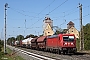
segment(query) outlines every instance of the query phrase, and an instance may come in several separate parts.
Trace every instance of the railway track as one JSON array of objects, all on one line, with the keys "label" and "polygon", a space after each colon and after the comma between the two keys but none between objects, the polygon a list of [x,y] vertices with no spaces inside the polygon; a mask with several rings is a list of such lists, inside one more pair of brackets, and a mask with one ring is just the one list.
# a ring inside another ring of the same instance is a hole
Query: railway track
[{"label": "railway track", "polygon": [[16,52],[20,52],[24,54],[34,58],[40,60],[59,60],[59,59],[46,56],[43,55],[42,57],[42,55],[33,53],[23,50],[22,49],[9,46],[8,47],[12,49],[10,50],[14,50]]},{"label": "railway track", "polygon": [[74,55],[73,54],[61,55],[53,53],[40,51],[30,49],[22,48],[18,47],[18,48],[15,49],[19,51],[20,51],[25,54],[29,56],[33,56],[32,57],[37,59],[40,60],[90,60],[90,54],[86,53],[83,53],[79,52]]},{"label": "railway track", "polygon": [[33,53],[43,55],[41,56],[45,56],[48,57],[46,56],[51,57],[58,60],[90,60],[90,54],[88,53],[77,52],[77,53],[73,55],[73,54],[62,55],[61,53],[61,55],[53,53],[40,51],[34,50],[24,48],[20,48],[22,49]]}]

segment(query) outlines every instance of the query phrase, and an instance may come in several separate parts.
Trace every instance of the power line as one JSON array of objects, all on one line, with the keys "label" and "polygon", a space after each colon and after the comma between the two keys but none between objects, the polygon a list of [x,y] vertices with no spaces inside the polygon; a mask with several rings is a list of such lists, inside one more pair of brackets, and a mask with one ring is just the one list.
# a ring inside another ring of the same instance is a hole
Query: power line
[{"label": "power line", "polygon": [[[31,25],[31,26],[35,24],[40,20],[44,18],[42,18],[40,19]],[[74,19],[70,21],[75,21],[80,19],[78,18]],[[83,18],[89,16],[90,14],[86,14],[88,15],[84,15]],[[74,12],[76,12],[75,10]],[[87,5],[87,7],[88,7],[88,6]],[[86,7],[85,6],[85,8],[86,8]],[[84,8],[83,7],[83,9],[84,9]],[[70,15],[70,14],[69,13],[69,15]],[[67,16],[68,16],[68,15],[67,14]],[[63,24],[62,23],[62,25],[63,25]],[[59,25],[58,24],[58,26],[59,26]]]},{"label": "power line", "polygon": [[52,4],[55,0],[53,0],[50,4],[43,9],[38,15],[41,13]]},{"label": "power line", "polygon": [[[33,17],[35,16],[30,16],[22,13],[13,8],[10,7],[11,9],[19,13],[20,14],[21,14],[25,16],[31,17],[35,18],[37,16]],[[52,1],[52,2],[41,11],[37,14],[37,15],[41,14],[44,10],[50,6],[55,0]],[[20,11],[27,12],[23,10],[22,10]],[[18,10],[19,10],[19,9],[18,8]],[[31,18],[31,20],[32,20],[32,19]]]},{"label": "power line", "polygon": [[[74,11],[74,12],[69,13],[64,16],[68,16],[78,11]],[[17,11],[19,13],[25,16],[27,16],[29,15],[26,15]],[[90,5],[87,6],[82,9],[89,7]],[[46,9],[50,4],[45,8]],[[52,4],[54,1],[56,0],[53,0]],[[39,13],[40,14],[43,10]],[[66,2],[68,0],[64,1]],[[22,11],[26,12],[23,10],[22,10]],[[29,16],[29,17],[30,17],[31,16]]]},{"label": "power line", "polygon": [[43,17],[41,18],[31,25],[32,26],[38,22],[43,19]]},{"label": "power line", "polygon": [[[50,6],[55,0],[54,0],[47,6],[39,13],[37,15],[41,14],[44,10]],[[24,14],[14,9],[13,10],[25,16],[31,17],[31,16]],[[38,19],[35,23],[34,22],[31,26],[35,24],[43,18]],[[21,11],[26,12],[24,10]],[[34,18],[34,17],[33,16],[33,18]],[[31,18],[31,20],[32,20],[32,19]]]},{"label": "power line", "polygon": [[15,11],[20,14],[24,16],[26,16],[35,18],[37,17],[27,15],[27,14],[22,13],[11,7],[9,8],[12,9],[14,11]]},{"label": "power line", "polygon": [[[90,14],[86,14],[88,15],[84,15],[82,18],[82,19],[90,15]],[[74,21],[78,20],[78,22],[80,18],[77,18],[70,21]],[[59,25],[56,26],[58,26],[62,25],[69,22],[67,21]]]},{"label": "power line", "polygon": [[[68,16],[77,12],[79,11],[77,10],[75,11],[67,14],[64,16]],[[81,9],[84,9],[90,7],[90,5],[86,6]]]},{"label": "power line", "polygon": [[[66,2],[69,0],[67,0],[65,1],[54,9],[50,12],[48,14],[52,13],[52,12],[61,6]],[[33,24],[31,26],[35,24],[40,20],[42,19],[43,18],[40,19]],[[54,1],[53,0],[53,2],[54,2]]]},{"label": "power line", "polygon": [[[41,11],[38,15],[42,12],[54,2],[56,0],[53,0],[52,3],[49,4],[46,8]],[[59,7],[67,1],[69,0],[67,0],[61,4],[53,10],[50,12],[49,13],[53,12],[53,11]],[[74,11],[74,12],[69,13],[63,16],[65,16],[65,17],[70,15],[78,11]],[[32,24],[33,26],[36,22]],[[24,10],[21,11],[26,12]],[[27,16],[29,15],[24,15]],[[40,19],[37,21],[38,22]]]},{"label": "power line", "polygon": [[[74,9],[76,8],[65,11],[63,12],[66,13],[68,11],[72,10],[73,12],[68,13],[63,16],[60,16],[56,18],[60,18],[64,17],[65,19],[65,17],[76,13],[77,12],[79,11]],[[83,7],[82,9],[88,8],[89,9],[90,5]],[[89,10],[88,11],[89,14]],[[88,13],[87,15],[89,15]],[[75,18],[74,20],[76,20]]]},{"label": "power line", "polygon": [[68,1],[69,0],[66,0],[58,6],[48,13],[49,15],[51,13],[58,8]]},{"label": "power line", "polygon": [[[64,16],[72,15],[70,14],[73,13],[72,14],[78,11],[77,9],[76,11],[69,13]],[[90,14],[89,13],[85,15],[81,18],[83,19],[85,17],[89,16]],[[77,18],[70,21],[74,21],[78,20],[79,22],[79,18]],[[89,8],[90,5],[86,6],[82,9],[88,8],[87,7]],[[61,24],[59,25],[61,25],[65,24],[63,23]],[[58,24],[57,26],[59,26]]]},{"label": "power line", "polygon": [[[67,0],[65,1],[57,7],[50,12],[49,13],[53,12],[55,10],[65,3],[65,2],[69,1]],[[50,4],[41,11],[38,15],[42,13],[45,9],[49,7],[55,0],[53,0]],[[31,25],[31,26],[35,24],[43,18],[40,18],[40,19],[36,21],[36,22]],[[20,13],[20,12],[19,11],[19,13]]]},{"label": "power line", "polygon": [[[56,0],[54,0],[46,7],[39,13],[38,14],[38,15],[48,7]],[[35,16],[30,16],[22,13],[18,11],[17,12],[25,16],[33,17]],[[66,16],[68,16],[72,13],[72,14],[78,11],[73,11],[75,12],[72,12],[65,15]],[[55,9],[59,7],[60,5],[64,4],[67,0],[61,4],[57,7]],[[83,8],[86,8],[90,6],[90,5],[85,7]],[[26,11],[22,10],[20,10],[24,12]],[[54,10],[53,8],[52,12]],[[14,8],[13,10],[15,10]]]},{"label": "power line", "polygon": [[[42,13],[45,9],[49,7],[55,0],[53,0],[50,4],[41,11],[38,15]],[[41,20],[42,18],[43,20],[43,17],[41,18],[31,25],[31,26],[35,24]]]},{"label": "power line", "polygon": [[[61,4],[50,12],[48,13],[51,13],[58,8],[67,1],[69,0],[67,0]],[[31,26],[35,24],[40,20],[43,18],[40,18],[40,19],[36,21],[36,22],[31,25]],[[51,5],[49,4],[46,8],[41,11],[39,14],[45,10],[45,9]],[[67,16],[71,14],[71,13],[68,14],[64,16]],[[53,0],[51,4],[55,1],[56,0]],[[75,10],[74,14],[76,12]],[[25,13],[24,15],[26,16]],[[78,19],[73,19],[76,20]]]}]

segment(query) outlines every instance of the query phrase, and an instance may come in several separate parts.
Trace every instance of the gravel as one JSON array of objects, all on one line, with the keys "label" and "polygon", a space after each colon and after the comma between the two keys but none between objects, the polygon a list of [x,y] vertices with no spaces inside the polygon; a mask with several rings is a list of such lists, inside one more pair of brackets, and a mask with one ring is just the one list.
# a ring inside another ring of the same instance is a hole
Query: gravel
[{"label": "gravel", "polygon": [[[62,55],[61,53],[60,55],[58,54],[47,52],[39,51],[30,49],[22,48],[19,47],[20,49],[30,52],[41,55],[50,57],[55,58],[57,58],[59,60],[90,60],[90,55],[83,53],[78,53],[74,55],[72,54]],[[20,52],[17,52],[17,56],[18,55],[22,57],[26,60],[38,60],[30,56],[24,54]]]}]

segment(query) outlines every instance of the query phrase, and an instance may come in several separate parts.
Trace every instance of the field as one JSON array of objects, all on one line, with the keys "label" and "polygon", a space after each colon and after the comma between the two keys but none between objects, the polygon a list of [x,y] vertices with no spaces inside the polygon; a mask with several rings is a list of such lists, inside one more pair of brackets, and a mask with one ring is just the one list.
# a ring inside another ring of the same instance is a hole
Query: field
[{"label": "field", "polygon": [[8,48],[7,49],[7,54],[3,54],[2,58],[0,59],[3,60],[25,60],[19,56],[17,56],[17,54]]}]

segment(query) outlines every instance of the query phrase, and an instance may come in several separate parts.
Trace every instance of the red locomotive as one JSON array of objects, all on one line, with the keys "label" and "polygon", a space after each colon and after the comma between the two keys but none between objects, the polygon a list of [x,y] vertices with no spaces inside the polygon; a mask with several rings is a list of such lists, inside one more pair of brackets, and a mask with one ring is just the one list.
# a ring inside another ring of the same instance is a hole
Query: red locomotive
[{"label": "red locomotive", "polygon": [[66,53],[72,53],[70,52],[75,53],[77,51],[76,44],[76,39],[74,34],[61,34],[57,35],[53,35],[48,37],[46,41],[46,49],[52,51],[57,51],[59,53],[63,53],[61,52]]}]

